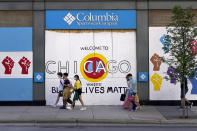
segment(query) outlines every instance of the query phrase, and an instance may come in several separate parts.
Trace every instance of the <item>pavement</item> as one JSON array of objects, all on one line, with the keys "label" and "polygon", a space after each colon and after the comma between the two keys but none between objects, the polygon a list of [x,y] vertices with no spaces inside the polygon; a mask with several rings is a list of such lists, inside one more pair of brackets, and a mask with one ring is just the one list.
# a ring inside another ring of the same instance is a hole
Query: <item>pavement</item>
[{"label": "pavement", "polygon": [[81,123],[88,124],[161,124],[169,124],[173,125],[176,124],[183,125],[187,124],[193,125],[197,125],[197,107],[193,107],[192,109],[189,109],[189,118],[185,119],[179,118],[182,114],[182,110],[178,109],[178,107],[174,106],[142,106],[142,110],[135,112],[123,109],[119,106],[87,106],[87,111],[80,111],[80,106],[76,106],[74,110],[59,109],[59,107],[43,106],[0,106],[0,124],[7,123],[55,123],[77,124]]}]

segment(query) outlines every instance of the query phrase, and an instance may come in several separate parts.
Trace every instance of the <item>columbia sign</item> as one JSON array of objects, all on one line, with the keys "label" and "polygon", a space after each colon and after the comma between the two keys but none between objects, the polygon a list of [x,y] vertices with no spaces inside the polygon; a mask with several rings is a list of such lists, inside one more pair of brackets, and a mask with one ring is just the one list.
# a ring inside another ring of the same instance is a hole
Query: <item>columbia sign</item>
[{"label": "columbia sign", "polygon": [[64,17],[64,21],[67,22],[68,25],[71,25],[75,20],[76,18],[77,22],[77,25],[104,25],[115,25],[119,24],[117,23],[119,19],[118,15],[114,14],[116,13],[111,13],[105,12],[107,13],[99,15],[97,14],[93,14],[92,12],[88,13],[80,12],[76,14],[76,17],[74,17],[70,12]]},{"label": "columbia sign", "polygon": [[47,10],[46,13],[46,29],[136,29],[136,11],[134,10]]},{"label": "columbia sign", "polygon": [[71,25],[74,20],[75,22],[75,18],[70,12],[64,17],[64,21],[67,22],[68,25]]}]

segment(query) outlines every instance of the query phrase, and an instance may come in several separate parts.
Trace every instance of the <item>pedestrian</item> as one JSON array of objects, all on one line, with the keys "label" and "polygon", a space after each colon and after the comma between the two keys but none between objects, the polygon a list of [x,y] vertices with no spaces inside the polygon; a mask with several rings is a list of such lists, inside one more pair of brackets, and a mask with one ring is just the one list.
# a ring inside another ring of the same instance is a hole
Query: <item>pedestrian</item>
[{"label": "pedestrian", "polygon": [[71,95],[70,90],[71,84],[68,78],[68,73],[64,73],[63,75],[64,83],[64,88],[62,93],[63,97],[63,106],[59,108],[62,109],[66,109],[67,105],[67,103],[73,104],[72,103],[72,102],[70,98],[71,98]]},{"label": "pedestrian", "polygon": [[137,86],[136,79],[131,75],[133,74],[128,74],[126,77],[128,86],[126,94],[127,98],[126,102],[128,105],[130,110],[131,110],[131,106],[129,105],[130,103],[129,102],[133,103],[132,104],[132,110],[135,111],[139,108],[138,107],[136,104],[135,100],[135,96],[137,93]]},{"label": "pedestrian", "polygon": [[[184,78],[184,83],[182,83],[181,84],[181,104],[180,108],[183,108],[184,106],[184,100],[190,107],[191,109],[193,104],[192,102],[191,102],[185,97],[188,91],[187,78]],[[185,84],[185,92],[184,89],[184,85]]]},{"label": "pedestrian", "polygon": [[131,102],[128,100],[128,98],[130,94],[130,80],[127,74],[126,79],[127,83],[127,87],[125,92],[126,96],[124,102],[122,106],[124,109],[127,109],[131,110],[132,108]]},{"label": "pedestrian", "polygon": [[57,105],[59,101],[60,97],[62,97],[62,94],[64,81],[62,77],[64,75],[60,72],[58,72],[57,75],[59,79],[59,85],[58,90],[58,94],[55,104],[54,103],[53,107],[57,107]]},{"label": "pedestrian", "polygon": [[72,91],[73,94],[74,92],[74,96],[72,105],[70,109],[71,110],[75,107],[75,103],[78,99],[79,100],[82,106],[83,107],[79,110],[86,110],[87,109],[85,105],[84,104],[83,100],[82,99],[82,84],[80,80],[78,75],[75,75],[74,78],[76,82],[75,81],[74,87]]}]

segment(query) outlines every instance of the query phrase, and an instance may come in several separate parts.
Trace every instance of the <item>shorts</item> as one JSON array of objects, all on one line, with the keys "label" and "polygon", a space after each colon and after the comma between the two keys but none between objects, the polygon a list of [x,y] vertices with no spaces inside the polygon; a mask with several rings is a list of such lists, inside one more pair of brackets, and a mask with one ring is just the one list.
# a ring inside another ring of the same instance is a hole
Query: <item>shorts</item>
[{"label": "shorts", "polygon": [[66,100],[70,98],[71,96],[70,89],[68,88],[66,88],[64,89],[62,95],[63,93],[63,100]]},{"label": "shorts", "polygon": [[62,91],[59,91],[58,96],[60,97],[64,96],[62,94]]},{"label": "shorts", "polygon": [[75,101],[79,99],[79,95],[80,97],[82,93],[82,89],[79,89],[75,91],[75,94],[73,98],[73,101]]},{"label": "shorts", "polygon": [[[181,98],[184,98],[184,93],[183,89],[185,88],[181,87]],[[185,96],[187,94],[188,90],[187,86],[185,89]]]},{"label": "shorts", "polygon": [[78,95],[79,97],[82,93],[82,89],[79,89],[75,91],[79,94]]}]

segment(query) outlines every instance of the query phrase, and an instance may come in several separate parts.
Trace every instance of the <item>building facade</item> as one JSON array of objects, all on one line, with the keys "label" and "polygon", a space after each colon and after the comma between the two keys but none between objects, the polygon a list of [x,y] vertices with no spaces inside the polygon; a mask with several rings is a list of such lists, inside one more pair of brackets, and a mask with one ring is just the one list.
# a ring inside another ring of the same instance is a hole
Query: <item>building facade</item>
[{"label": "building facade", "polygon": [[[1,87],[0,98],[0,104],[23,104],[46,105],[54,104],[58,91],[58,83],[57,72],[68,72],[70,81],[74,84],[73,78],[76,73],[80,76],[83,87],[83,96],[87,105],[120,105],[120,94],[125,92],[127,85],[125,75],[131,72],[137,81],[138,93],[141,101],[146,103],[157,104],[161,103],[173,104],[180,100],[180,84],[171,81],[167,81],[162,78],[167,74],[169,68],[158,59],[158,56],[163,56],[162,44],[166,34],[165,25],[170,22],[171,10],[174,6],[178,5],[184,8],[191,6],[197,15],[197,1],[193,0],[97,0],[2,0],[0,3],[0,63],[0,83]],[[189,94],[185,96],[191,100],[197,100],[196,78],[189,80]]]}]

